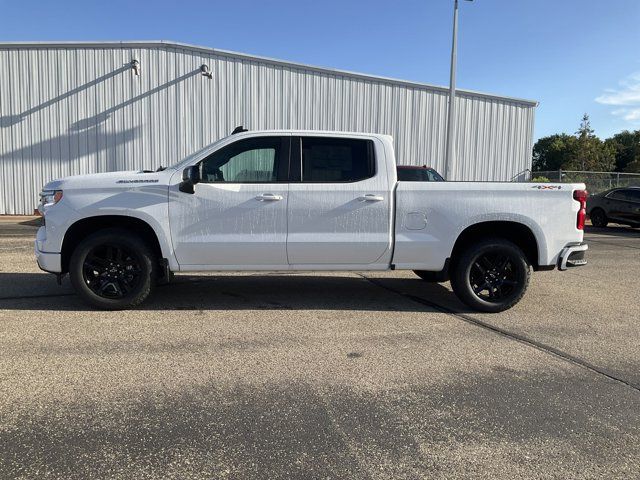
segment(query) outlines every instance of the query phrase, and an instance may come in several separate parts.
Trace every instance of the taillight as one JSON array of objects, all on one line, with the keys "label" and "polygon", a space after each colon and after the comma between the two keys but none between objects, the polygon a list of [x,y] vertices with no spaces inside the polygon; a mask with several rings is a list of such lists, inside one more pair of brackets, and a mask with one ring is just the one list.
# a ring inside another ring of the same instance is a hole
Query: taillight
[{"label": "taillight", "polygon": [[573,192],[573,198],[580,203],[580,208],[577,215],[577,229],[581,230],[585,229],[584,228],[586,217],[586,205],[588,194],[587,190],[577,190]]}]

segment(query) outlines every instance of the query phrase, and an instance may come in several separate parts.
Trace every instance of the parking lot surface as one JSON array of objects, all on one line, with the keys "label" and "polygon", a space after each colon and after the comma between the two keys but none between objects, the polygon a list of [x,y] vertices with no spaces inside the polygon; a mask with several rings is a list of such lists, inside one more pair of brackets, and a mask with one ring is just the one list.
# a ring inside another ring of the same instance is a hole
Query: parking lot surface
[{"label": "parking lot surface", "polygon": [[640,471],[640,308],[638,281],[640,269],[640,231],[626,228],[591,229],[587,234],[589,265],[568,272],[536,272],[524,300],[510,311],[494,315],[470,312],[452,295],[448,284],[427,284],[408,272],[177,275],[175,283],[160,287],[142,308],[125,312],[100,312],[84,306],[72,292],[67,278],[60,287],[52,276],[38,271],[32,254],[33,222],[0,221],[0,478],[356,478],[638,478]]}]

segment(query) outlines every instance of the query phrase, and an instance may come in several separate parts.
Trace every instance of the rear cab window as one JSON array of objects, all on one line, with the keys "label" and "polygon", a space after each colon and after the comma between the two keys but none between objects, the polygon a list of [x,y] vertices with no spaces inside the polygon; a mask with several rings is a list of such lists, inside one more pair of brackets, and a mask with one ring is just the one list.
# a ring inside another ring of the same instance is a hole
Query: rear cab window
[{"label": "rear cab window", "polygon": [[298,146],[300,154],[300,164],[296,165],[292,161],[292,181],[301,181],[305,183],[345,183],[361,181],[375,176],[376,170],[374,147],[373,141],[368,139],[358,139],[334,137],[300,137]]}]

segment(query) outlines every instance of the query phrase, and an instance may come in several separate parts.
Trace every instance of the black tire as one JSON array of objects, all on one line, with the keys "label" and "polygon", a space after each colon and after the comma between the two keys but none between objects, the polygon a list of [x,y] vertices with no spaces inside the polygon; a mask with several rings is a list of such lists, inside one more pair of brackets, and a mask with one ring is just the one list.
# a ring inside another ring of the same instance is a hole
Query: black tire
[{"label": "black tire", "polygon": [[530,278],[530,265],[525,255],[519,247],[509,241],[498,238],[484,240],[467,248],[452,264],[451,283],[454,292],[461,301],[475,310],[492,313],[504,311],[518,303],[526,291]]},{"label": "black tire", "polygon": [[150,294],[155,284],[157,272],[156,259],[148,245],[138,236],[122,229],[105,229],[90,235],[81,242],[72,253],[69,266],[69,274],[72,285],[83,301],[97,308],[108,310],[122,310],[140,305]]},{"label": "black tire", "polygon": [[602,228],[608,226],[608,219],[604,210],[600,208],[594,208],[589,215],[592,225],[596,227]]}]

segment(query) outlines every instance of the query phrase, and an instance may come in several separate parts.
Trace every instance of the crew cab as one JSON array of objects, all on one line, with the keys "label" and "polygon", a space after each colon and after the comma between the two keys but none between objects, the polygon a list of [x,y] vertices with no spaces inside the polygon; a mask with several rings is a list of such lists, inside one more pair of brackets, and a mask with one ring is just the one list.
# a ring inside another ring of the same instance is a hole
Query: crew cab
[{"label": "crew cab", "polygon": [[583,265],[587,245],[583,243],[586,195],[583,184],[523,184],[511,183],[398,181],[392,138],[387,135],[316,131],[240,131],[222,139],[166,169],[105,173],[68,177],[45,184],[39,208],[46,222],[38,231],[34,249],[39,267],[60,277],[67,273],[78,294],[90,304],[103,309],[125,309],[143,303],[157,283],[170,281],[173,272],[337,270],[348,271],[412,270],[425,281],[450,281],[454,292],[466,304],[479,311],[496,312],[510,308],[523,297],[532,271]]}]

